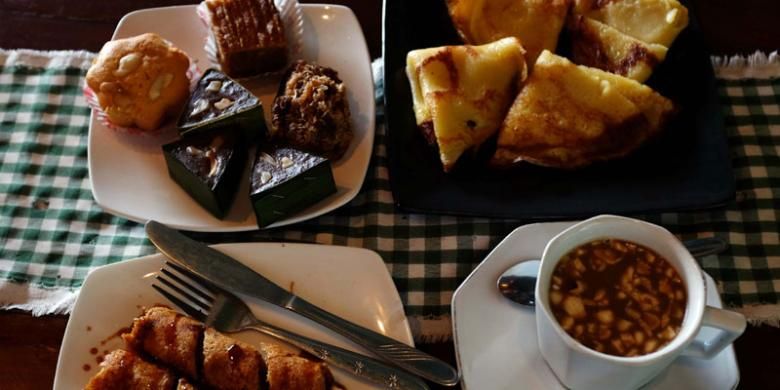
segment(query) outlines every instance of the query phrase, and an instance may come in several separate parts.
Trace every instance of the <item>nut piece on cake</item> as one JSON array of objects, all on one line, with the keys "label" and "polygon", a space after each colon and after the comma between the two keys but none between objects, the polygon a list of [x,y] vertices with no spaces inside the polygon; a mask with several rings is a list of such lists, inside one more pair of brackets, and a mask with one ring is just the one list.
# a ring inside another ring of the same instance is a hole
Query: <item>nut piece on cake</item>
[{"label": "nut piece on cake", "polygon": [[281,17],[272,0],[205,0],[199,7],[211,31],[211,36],[216,47],[217,57],[223,72],[232,77],[248,77],[282,69],[287,62],[287,43]]},{"label": "nut piece on cake", "polygon": [[105,44],[87,73],[86,82],[98,97],[99,104],[111,122],[119,126],[139,128],[146,131],[151,131],[160,127],[164,120],[177,114],[189,94],[189,81],[186,74],[189,64],[189,58],[180,50],[156,34],[147,33],[133,37],[111,41]]},{"label": "nut piece on cake", "polygon": [[274,127],[274,137],[279,141],[308,152],[321,155],[333,160],[341,158],[348,149],[353,137],[350,114],[345,87],[335,70],[314,64],[310,64],[299,60],[290,67],[282,79],[277,96],[274,101],[272,112],[272,120]]}]

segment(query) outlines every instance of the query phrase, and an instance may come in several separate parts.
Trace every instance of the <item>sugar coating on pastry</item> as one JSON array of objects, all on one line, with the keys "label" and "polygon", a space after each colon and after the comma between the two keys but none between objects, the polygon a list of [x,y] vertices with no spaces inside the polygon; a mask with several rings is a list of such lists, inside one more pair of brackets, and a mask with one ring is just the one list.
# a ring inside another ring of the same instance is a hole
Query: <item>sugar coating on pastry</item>
[{"label": "sugar coating on pastry", "polygon": [[166,119],[177,115],[189,94],[189,81],[186,74],[189,67],[189,59],[185,53],[154,33],[146,33],[137,36],[110,41],[105,44],[87,73],[86,82],[97,96],[99,104],[112,123],[124,127],[136,127],[146,131],[154,130],[160,127]]}]

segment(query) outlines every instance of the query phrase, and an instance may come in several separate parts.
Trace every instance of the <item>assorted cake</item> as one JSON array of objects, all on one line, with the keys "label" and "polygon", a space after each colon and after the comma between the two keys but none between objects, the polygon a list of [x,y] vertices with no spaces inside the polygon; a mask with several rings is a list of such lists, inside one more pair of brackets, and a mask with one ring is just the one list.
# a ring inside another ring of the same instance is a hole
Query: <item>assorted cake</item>
[{"label": "assorted cake", "polygon": [[216,49],[216,56],[222,71],[233,77],[247,77],[282,69],[287,62],[287,45],[284,28],[280,15],[272,0],[205,0],[199,7],[210,29],[210,37]]},{"label": "assorted cake", "polygon": [[248,153],[248,144],[244,135],[239,129],[232,127],[224,127],[193,135],[163,146],[163,152],[170,177],[184,189],[189,195],[214,216],[221,219],[226,215],[232,203],[240,184]]},{"label": "assorted cake", "polygon": [[[331,162],[344,157],[353,139],[350,112],[344,84],[333,69],[302,61],[290,65],[280,83],[273,109],[274,135],[268,131],[261,100],[233,78],[263,75],[284,69],[290,57],[283,19],[273,0],[205,0],[196,8],[209,30],[209,39],[216,52],[215,58],[222,70],[208,68],[190,90],[191,73],[189,56],[153,32],[107,42],[87,72],[85,93],[101,119],[111,128],[124,128],[133,134],[135,128],[148,132],[160,129],[168,119],[179,117],[176,123],[180,138],[161,147],[169,176],[201,206],[216,218],[223,219],[228,215],[242,181],[251,180],[252,193],[240,195],[251,197],[260,228],[291,215],[335,192]],[[251,152],[258,147],[264,151],[257,156],[252,179],[246,177],[245,168]],[[267,164],[261,156],[277,156],[281,165],[275,167]]]},{"label": "assorted cake", "polygon": [[231,338],[167,307],[157,306],[148,309],[134,321],[130,331],[122,335],[126,348],[113,351],[106,356],[98,373],[93,376],[85,388],[90,390],[117,389],[195,389],[254,390],[258,389],[279,390],[317,390],[332,389],[334,382],[331,372],[323,362],[292,354],[274,345],[261,343],[258,348]]},{"label": "assorted cake", "polygon": [[293,148],[269,144],[258,147],[251,174],[250,185],[251,202],[256,215],[259,227],[264,227],[299,211],[336,192],[335,182],[332,173],[330,161],[326,158]]},{"label": "assorted cake", "polygon": [[345,87],[335,70],[303,61],[297,61],[287,71],[280,84],[279,90],[273,104],[272,119],[275,130],[274,139],[300,149],[336,160],[342,157],[347,150],[353,138],[350,114]]},{"label": "assorted cake", "polygon": [[159,128],[164,121],[178,114],[189,93],[189,81],[187,74],[189,59],[186,54],[153,32],[132,37],[110,41],[105,44],[89,69],[86,76],[86,83],[96,95],[100,107],[114,125],[126,127],[135,127],[145,131],[151,131]]},{"label": "assorted cake", "polygon": [[266,134],[263,110],[259,99],[238,83],[217,70],[208,70],[198,82],[178,122],[181,139],[162,147],[169,174],[191,197],[218,219],[224,218],[229,210],[241,182],[249,149],[256,144],[257,152],[250,179],[251,186],[250,197],[260,228],[293,214],[336,192],[330,160],[326,156],[341,157],[351,142],[352,136],[349,112],[343,85],[334,70],[300,62],[293,66],[279,88],[285,94],[277,96],[275,108],[285,105],[284,116],[280,110],[275,110],[283,120],[274,120],[277,127],[272,139]]},{"label": "assorted cake", "polygon": [[217,127],[235,127],[241,129],[249,140],[264,136],[266,127],[262,104],[259,99],[243,86],[216,69],[208,69],[198,82],[185,105],[177,123],[181,135],[185,136],[191,132],[204,131]]}]

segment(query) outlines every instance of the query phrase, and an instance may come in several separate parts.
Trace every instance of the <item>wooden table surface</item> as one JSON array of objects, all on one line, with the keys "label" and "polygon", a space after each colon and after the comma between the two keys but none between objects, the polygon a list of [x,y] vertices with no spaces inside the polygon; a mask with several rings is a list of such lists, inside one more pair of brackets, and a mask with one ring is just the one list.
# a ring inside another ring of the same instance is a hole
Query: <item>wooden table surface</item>
[{"label": "wooden table surface", "polygon": [[[75,0],[0,0],[0,48],[65,49],[82,49],[98,51],[104,42],[109,39],[119,18],[132,10],[160,6],[192,3],[192,1],[160,0],[125,0],[103,1]],[[0,389],[51,389],[60,345],[68,317],[62,315],[35,317],[21,311],[0,311]],[[773,0],[691,0],[692,13],[698,18],[706,41],[712,54],[745,54],[758,50],[771,51],[780,49],[780,24],[776,18],[780,13],[780,2]],[[735,344],[741,375],[740,389],[780,389],[780,366],[778,362],[780,347],[780,329],[766,326],[750,326],[746,332]],[[345,0],[333,2],[351,7],[361,22],[372,57],[381,56],[381,28],[382,8],[380,0]],[[451,343],[419,345],[422,349],[454,364],[453,347]]]}]

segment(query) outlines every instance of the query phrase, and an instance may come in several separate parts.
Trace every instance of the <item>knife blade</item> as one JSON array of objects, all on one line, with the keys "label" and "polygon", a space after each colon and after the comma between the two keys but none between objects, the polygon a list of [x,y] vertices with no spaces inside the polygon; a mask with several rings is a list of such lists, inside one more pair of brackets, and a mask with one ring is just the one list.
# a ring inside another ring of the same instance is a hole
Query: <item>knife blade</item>
[{"label": "knife blade", "polygon": [[451,386],[457,383],[459,379],[458,372],[451,366],[436,358],[393,339],[353,323],[326,311],[289,292],[238,261],[212,248],[160,223],[150,220],[145,225],[147,236],[162,254],[193,272],[211,281],[225,290],[254,297],[292,311],[321,324],[362,346],[385,360],[424,378],[443,385]]}]

